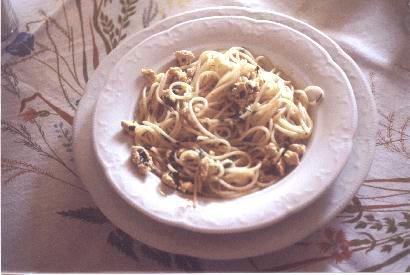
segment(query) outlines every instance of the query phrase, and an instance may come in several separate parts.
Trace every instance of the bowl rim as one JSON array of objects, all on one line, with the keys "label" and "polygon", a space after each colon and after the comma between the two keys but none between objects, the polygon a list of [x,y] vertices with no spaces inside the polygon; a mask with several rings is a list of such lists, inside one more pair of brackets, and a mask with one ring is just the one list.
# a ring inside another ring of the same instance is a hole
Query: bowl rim
[{"label": "bowl rim", "polygon": [[[352,119],[352,128],[344,137],[346,144],[346,149],[337,168],[337,172],[332,173],[332,179],[328,181],[327,185],[308,199],[289,210],[285,214],[274,219],[269,219],[262,222],[226,228],[205,226],[167,219],[152,213],[140,205],[136,204],[134,200],[130,199],[117,185],[111,176],[105,164],[104,158],[101,154],[100,147],[98,143],[98,135],[97,127],[94,127],[99,120],[98,114],[102,103],[102,96],[99,95],[93,116],[93,143],[97,158],[101,165],[108,180],[115,190],[128,204],[152,218],[158,221],[190,230],[206,233],[220,233],[243,232],[263,227],[279,221],[285,217],[294,213],[307,206],[319,197],[330,185],[340,172],[346,163],[352,147],[353,138],[357,125],[357,109],[352,88],[348,79],[343,71],[333,60],[327,52],[315,41],[309,37],[285,25],[273,21],[255,19],[243,16],[211,16],[187,21],[177,24],[170,28],[161,32],[155,34],[142,41],[121,57],[107,78],[106,86],[115,71],[115,67],[117,67],[125,57],[146,43],[147,43],[159,36],[168,35],[173,31],[181,26],[190,24],[193,22],[213,20],[224,19],[228,18],[238,20],[246,20],[253,24],[266,24],[279,26],[292,31],[306,37],[318,48],[319,48],[328,61],[338,72],[342,77],[347,85],[349,98],[353,107],[351,119]],[[297,169],[296,168],[274,185],[278,185]],[[257,192],[243,196],[252,196],[270,188],[266,188]]]}]

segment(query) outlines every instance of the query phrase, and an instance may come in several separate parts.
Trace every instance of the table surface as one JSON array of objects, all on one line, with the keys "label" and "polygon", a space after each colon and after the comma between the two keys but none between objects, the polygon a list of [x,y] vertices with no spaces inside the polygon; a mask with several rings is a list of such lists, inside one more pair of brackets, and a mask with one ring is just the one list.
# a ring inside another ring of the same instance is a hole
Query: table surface
[{"label": "table surface", "polygon": [[[207,272],[232,271],[410,271],[410,46],[410,7],[408,1],[318,1],[208,0],[202,1],[180,0],[126,0],[122,1],[102,0],[87,1],[61,0],[12,1],[20,23],[18,40],[2,42],[2,63],[2,190],[1,194],[2,244],[2,271],[27,272],[114,272],[203,271]],[[94,204],[88,192],[78,178],[72,154],[72,124],[78,103],[85,91],[84,87],[103,58],[128,36],[166,17],[183,11],[222,4],[244,6],[281,12],[302,20],[320,29],[333,38],[358,63],[368,80],[377,104],[379,127],[374,160],[367,178],[349,205],[333,221],[304,240],[282,251],[244,260],[213,261],[162,252],[136,241],[109,222]]]}]

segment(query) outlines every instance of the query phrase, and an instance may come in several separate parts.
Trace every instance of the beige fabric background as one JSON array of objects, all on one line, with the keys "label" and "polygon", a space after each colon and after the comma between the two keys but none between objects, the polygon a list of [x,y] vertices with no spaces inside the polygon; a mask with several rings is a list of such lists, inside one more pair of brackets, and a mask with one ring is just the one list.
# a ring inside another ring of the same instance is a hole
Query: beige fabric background
[{"label": "beige fabric background", "polygon": [[[2,47],[11,44],[8,51],[2,52],[2,211],[2,271],[56,272],[187,271],[363,271],[410,271],[410,265],[410,45],[410,7],[407,1],[390,0],[342,1],[288,1],[238,0],[234,1],[148,0],[92,0],[15,1],[23,43],[4,42]],[[282,12],[307,22],[328,34],[359,64],[367,78],[377,102],[379,125],[375,157],[370,173],[352,202],[334,221],[305,240],[282,251],[250,259],[231,261],[211,261],[160,252],[131,239],[127,234],[117,229],[99,212],[75,172],[71,149],[71,134],[72,120],[86,83],[101,60],[120,42],[123,35],[128,36],[170,15],[187,10],[216,5],[236,5]],[[118,20],[118,14],[123,18],[122,27]],[[33,48],[29,44],[34,35]]]}]

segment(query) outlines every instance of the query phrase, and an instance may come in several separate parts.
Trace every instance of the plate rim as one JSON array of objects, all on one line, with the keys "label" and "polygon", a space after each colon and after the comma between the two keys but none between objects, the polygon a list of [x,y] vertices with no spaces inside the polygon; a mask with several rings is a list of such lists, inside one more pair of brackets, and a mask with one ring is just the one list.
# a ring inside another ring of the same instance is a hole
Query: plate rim
[{"label": "plate rim", "polygon": [[[170,245],[170,237],[166,235],[154,238],[149,232],[151,225],[164,226],[164,225],[154,223],[139,213],[130,212],[126,207],[121,210],[112,206],[115,204],[114,194],[100,183],[101,176],[95,183],[91,177],[99,175],[91,175],[83,170],[77,161],[75,164],[84,184],[93,190],[90,194],[96,204],[106,216],[118,226],[136,239],[154,247],[173,253],[187,254],[193,256],[211,259],[231,259],[255,256],[277,250],[292,244],[312,233],[329,221],[346,205],[357,190],[370,169],[375,149],[376,123],[376,116],[377,112],[375,102],[365,78],[358,65],[335,42],[322,32],[302,21],[284,14],[272,11],[258,10],[234,6],[225,6],[221,7],[210,7],[187,11],[169,17],[129,37],[105,58],[87,84],[86,92],[80,102],[74,121],[73,129],[74,147],[74,153],[80,160],[83,153],[80,140],[91,141],[87,136],[80,136],[80,131],[89,130],[82,122],[83,115],[90,116],[86,112],[94,108],[96,100],[95,96],[91,94],[90,88],[99,85],[96,76],[110,70],[110,62],[121,49],[126,49],[128,41],[141,40],[140,38],[164,24],[174,24],[186,17],[209,16],[215,14],[219,15],[242,14],[266,18],[273,20],[284,20],[287,26],[296,25],[310,36],[315,36],[319,43],[324,43],[326,48],[335,51],[331,54],[347,62],[347,66],[356,73],[358,78],[356,82],[367,101],[368,110],[366,116],[371,130],[362,137],[366,147],[356,155],[351,154],[348,162],[353,162],[352,158],[358,159],[361,154],[365,159],[365,163],[361,163],[360,170],[356,172],[355,179],[351,184],[351,190],[345,193],[345,199],[339,200],[340,205],[332,208],[332,211],[323,213],[313,227],[300,227],[303,229],[296,234],[296,238],[286,239],[286,233],[280,244],[271,242],[271,238],[266,238],[262,244],[266,243],[264,247],[258,246],[251,252],[242,249],[226,251],[215,250],[212,254],[207,253],[202,246],[197,246],[194,250],[189,243],[177,246]],[[237,244],[245,236],[250,234],[237,234]],[[266,229],[274,234],[276,225]],[[114,199],[108,202],[105,200],[106,196],[110,196]],[[186,231],[187,235],[198,235],[195,233]],[[206,239],[210,237],[206,235],[199,234],[199,235]],[[166,232],[176,230],[173,228],[169,228]],[[85,109],[86,104],[90,105],[89,109]],[[353,144],[358,143],[356,136]],[[278,223],[287,223],[286,219]],[[126,215],[133,215],[134,219]],[[342,180],[337,178],[335,185],[338,181]],[[145,219],[147,223],[140,221]],[[85,146],[85,150],[90,149]]]}]

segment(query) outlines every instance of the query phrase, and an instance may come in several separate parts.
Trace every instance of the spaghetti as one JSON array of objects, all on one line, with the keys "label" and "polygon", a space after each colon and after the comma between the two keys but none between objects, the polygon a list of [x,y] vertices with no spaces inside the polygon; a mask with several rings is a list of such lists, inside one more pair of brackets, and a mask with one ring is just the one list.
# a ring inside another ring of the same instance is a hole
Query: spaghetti
[{"label": "spaghetti", "polygon": [[291,82],[281,77],[267,58],[261,56],[255,57],[246,49],[239,47],[233,47],[225,51],[203,51],[196,60],[191,51],[179,51],[175,53],[178,66],[169,68],[166,72],[156,74],[153,70],[143,69],[142,73],[147,83],[141,93],[135,120],[125,120],[121,122],[123,129],[134,137],[134,145],[131,149],[131,158],[140,173],[145,174],[151,170],[160,177],[163,184],[183,192],[191,193],[195,202],[198,195],[228,198],[238,197],[267,187],[275,183],[298,165],[305,151],[305,145],[312,133],[313,123],[308,111],[323,97],[323,90],[316,86],[309,86],[304,89],[295,89]]}]

